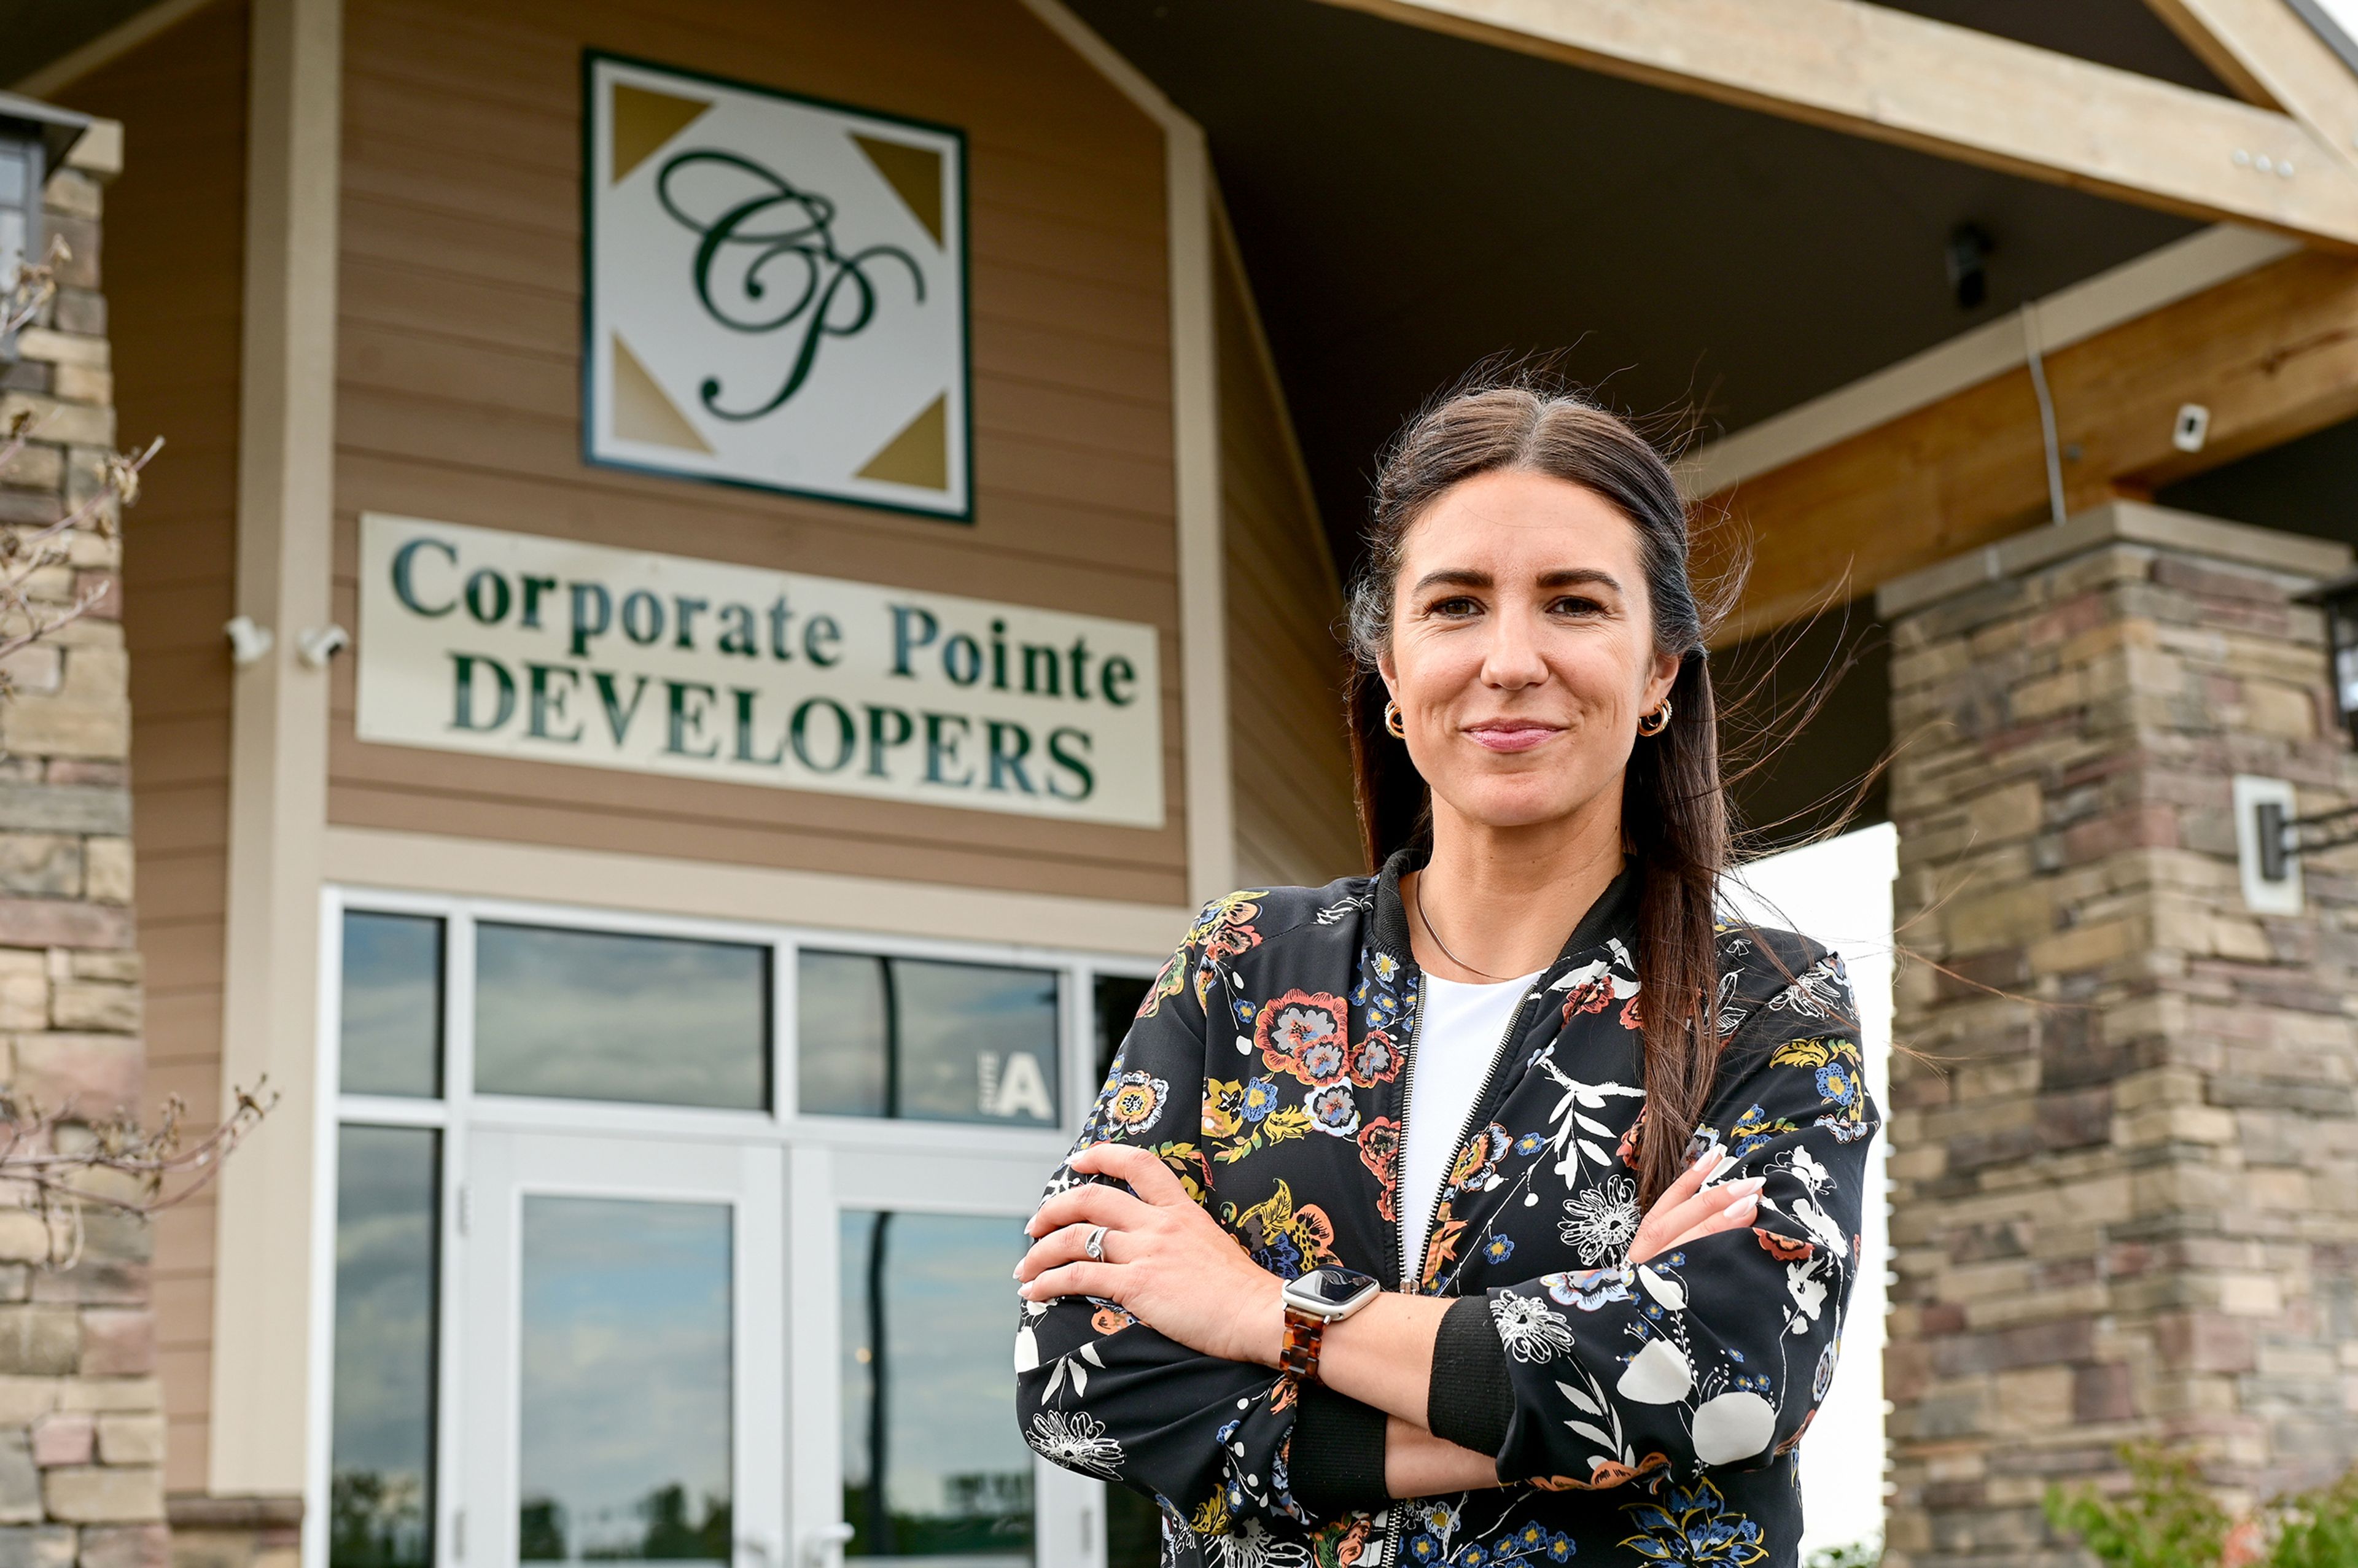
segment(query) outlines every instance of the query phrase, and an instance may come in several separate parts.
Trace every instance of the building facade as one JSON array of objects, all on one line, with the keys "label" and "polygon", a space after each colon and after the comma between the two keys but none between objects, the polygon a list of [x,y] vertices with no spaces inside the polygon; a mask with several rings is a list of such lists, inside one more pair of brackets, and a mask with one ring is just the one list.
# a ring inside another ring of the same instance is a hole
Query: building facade
[{"label": "building facade", "polygon": [[[1193,127],[1054,7],[926,5],[888,37],[856,11],[225,2],[175,14],[55,94],[121,122],[143,154],[119,186],[105,278],[132,425],[168,434],[173,466],[137,512],[130,622],[150,1086],[213,1114],[227,1086],[269,1081],[279,1108],[207,1197],[157,1221],[154,1273],[168,1491],[183,1557],[371,1564],[746,1553],[780,1565],[859,1553],[1101,1561],[1109,1528],[1099,1488],[1034,1463],[1003,1411],[1005,1255],[1146,983],[1205,897],[1250,880],[1325,881],[1356,863],[1339,708],[1336,579]],[[774,214],[698,277],[695,242],[749,200]],[[700,329],[728,386],[699,402],[699,368],[662,362]],[[773,393],[819,433],[741,416]]]},{"label": "building facade", "polygon": [[[27,1276],[23,1457],[27,1560],[112,1568],[162,1553],[226,1568],[452,1568],[655,1557],[828,1568],[838,1554],[1087,1568],[1152,1556],[1152,1517],[1139,1500],[1034,1462],[1005,1416],[1006,1255],[1141,992],[1206,898],[1358,870],[1336,627],[1368,453],[1421,395],[1488,351],[1600,336],[1596,353],[1683,368],[1693,343],[1752,356],[1745,416],[1682,465],[1693,493],[1758,541],[1714,664],[1844,601],[1888,639],[1741,805],[1759,822],[1843,785],[1889,743],[1902,923],[1892,1119],[1891,1562],[2068,1561],[2038,1509],[2050,1480],[2115,1474],[2120,1439],[2182,1441],[2248,1498],[2358,1458],[2349,1166],[2353,1076],[2340,861],[2309,857],[2307,912],[2255,916],[2237,879],[2236,773],[2277,776],[2320,809],[2350,788],[2309,586],[2347,560],[2351,514],[2320,480],[2358,440],[2358,81],[2315,35],[2102,0],[2151,33],[2023,39],[2018,8],[1966,5],[1987,33],[1857,0],[1698,7],[1684,39],[1443,1],[738,3],[734,0],[164,0],[75,45],[29,44],[19,88],[122,128],[103,239],[13,375],[133,439],[169,438],[124,539],[122,621],[92,623],[2,711],[28,892],[114,932],[136,881],[136,942],[0,942],[0,1010],[47,998],[15,1064],[146,1065],[108,1092],[183,1095],[200,1123],[265,1079],[278,1108],[211,1189],[62,1297]],[[70,169],[49,190],[61,222],[92,222],[98,187]],[[69,709],[100,739],[18,734]]]}]

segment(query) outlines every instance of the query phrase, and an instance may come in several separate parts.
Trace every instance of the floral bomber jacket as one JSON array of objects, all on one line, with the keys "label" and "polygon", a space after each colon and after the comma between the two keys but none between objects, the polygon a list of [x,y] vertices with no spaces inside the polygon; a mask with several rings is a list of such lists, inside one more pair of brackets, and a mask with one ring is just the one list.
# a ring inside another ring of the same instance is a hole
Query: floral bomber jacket
[{"label": "floral bomber jacket", "polygon": [[[1439,1436],[1495,1455],[1502,1487],[1398,1502],[1385,1494],[1382,1413],[1314,1384],[1298,1390],[1267,1368],[1195,1354],[1105,1301],[1074,1297],[1021,1306],[1015,1350],[1018,1419],[1033,1448],[1059,1465],[1152,1495],[1163,1512],[1165,1563],[1183,1568],[1509,1568],[1513,1563],[1793,1565],[1802,1522],[1795,1450],[1832,1379],[1857,1258],[1866,1151],[1879,1121],[1862,1082],[1855,1015],[1840,957],[1792,934],[1722,922],[1717,1023],[1726,1044],[1694,1151],[1715,1139],[1730,1152],[1714,1181],[1765,1176],[1758,1222],[1628,1267],[1626,1254],[1639,1222],[1635,1166],[1645,1136],[1634,872],[1614,882],[1526,996],[1459,1140],[1422,1260],[1405,1267],[1396,1197],[1405,1089],[1414,1068],[1420,984],[1398,889],[1402,856],[1377,877],[1231,895],[1208,906],[1149,992],[1076,1147],[1111,1139],[1152,1147],[1260,1264],[1285,1278],[1335,1261],[1421,1292],[1455,1298],[1436,1341],[1429,1422]],[[1059,1168],[1047,1192],[1094,1179]]]}]

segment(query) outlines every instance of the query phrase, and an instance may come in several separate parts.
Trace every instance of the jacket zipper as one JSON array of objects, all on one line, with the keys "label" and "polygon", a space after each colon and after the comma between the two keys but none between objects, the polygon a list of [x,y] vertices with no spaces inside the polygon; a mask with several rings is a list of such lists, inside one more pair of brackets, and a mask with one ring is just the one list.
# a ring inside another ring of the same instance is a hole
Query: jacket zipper
[{"label": "jacket zipper", "polygon": [[[1496,1047],[1482,1084],[1444,1164],[1444,1187],[1436,1191],[1423,1236],[1428,1251],[1445,1195],[1447,1178],[1490,1097],[1508,1046],[1520,1034],[1531,1000],[1541,991],[1537,980],[1525,991]],[[1403,1099],[1399,1156],[1404,1168],[1417,1041],[1428,999],[1420,971],[1418,1006],[1404,1050],[1401,1074]],[[1406,1499],[1396,1499],[1390,1507],[1390,1519],[1383,1568],[1401,1568]],[[1410,1280],[1407,1266],[1404,1227],[1396,1224],[1396,1255],[1399,1260],[1398,1272],[1403,1293],[1421,1293],[1422,1269],[1416,1281]]]}]

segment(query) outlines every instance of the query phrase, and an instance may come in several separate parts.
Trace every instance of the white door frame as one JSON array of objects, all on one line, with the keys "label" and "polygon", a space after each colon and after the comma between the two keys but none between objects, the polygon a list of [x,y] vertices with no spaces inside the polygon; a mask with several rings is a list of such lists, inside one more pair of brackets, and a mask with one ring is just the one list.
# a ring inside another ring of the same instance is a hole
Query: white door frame
[{"label": "white door frame", "polygon": [[[574,1138],[610,1147],[632,1140],[703,1151],[758,1152],[770,1164],[771,1239],[782,1281],[765,1401],[784,1429],[770,1495],[778,1499],[774,1563],[740,1568],[838,1568],[842,1521],[838,1228],[842,1207],[883,1207],[919,1212],[1029,1216],[1048,1173],[1096,1098],[1093,979],[1103,975],[1151,979],[1157,967],[1134,956],[996,942],[967,942],[400,890],[330,885],[321,891],[315,1167],[321,1192],[335,1193],[340,1131],[347,1124],[430,1128],[442,1139],[433,1527],[435,1568],[481,1568],[487,1527],[464,1409],[480,1369],[468,1360],[481,1332],[470,1266],[481,1228],[481,1144],[504,1138]],[[773,1107],[764,1112],[477,1096],[473,1091],[474,928],[481,920],[765,945],[773,954]],[[798,1113],[796,1106],[795,959],[803,947],[1053,969],[1060,979],[1061,1126],[1044,1130]],[[430,916],[443,922],[442,1094],[430,1099],[341,1093],[339,1082],[342,914],[349,910]],[[330,1498],[337,1216],[331,1200],[313,1212],[312,1450],[307,1517],[327,1518]],[[1104,1568],[1104,1484],[1038,1463],[1034,1474],[1037,1568]],[[326,1531],[306,1531],[304,1568],[328,1568]]]},{"label": "white door frame", "polygon": [[[795,1152],[794,1316],[796,1368],[824,1359],[824,1373],[814,1365],[795,1386],[794,1441],[825,1452],[796,1455],[798,1486],[826,1487],[827,1511],[796,1516],[841,1524],[839,1223],[844,1209],[1026,1219],[1038,1206],[1047,1172],[1019,1156],[990,1156],[871,1145]],[[1035,1456],[1033,1467],[1035,1568],[1105,1568],[1104,1482],[1063,1469]],[[829,1559],[815,1555],[824,1526],[804,1530],[802,1568],[826,1568]],[[1016,1303],[1011,1282],[1006,1313],[1011,1357]],[[814,1266],[823,1253],[827,1267]]]},{"label": "white door frame", "polygon": [[784,1344],[777,1329],[786,1322],[783,1160],[776,1146],[576,1134],[478,1130],[472,1136],[460,1269],[466,1308],[461,1464],[449,1479],[465,1516],[467,1561],[482,1568],[514,1568],[520,1459],[521,1221],[525,1196],[554,1195],[725,1205],[731,1210],[731,1508],[739,1568],[784,1568],[787,1524]]}]

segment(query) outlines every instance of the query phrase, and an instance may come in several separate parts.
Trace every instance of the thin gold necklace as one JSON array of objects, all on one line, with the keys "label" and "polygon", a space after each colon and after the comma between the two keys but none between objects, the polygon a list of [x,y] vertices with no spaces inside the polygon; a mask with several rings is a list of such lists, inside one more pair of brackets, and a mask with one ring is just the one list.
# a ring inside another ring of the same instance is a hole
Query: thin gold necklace
[{"label": "thin gold necklace", "polygon": [[1412,888],[1412,897],[1418,919],[1434,944],[1450,961],[1461,968],[1477,975],[1495,983],[1502,983],[1516,978],[1496,976],[1457,958],[1439,935],[1422,906],[1422,874]]}]

